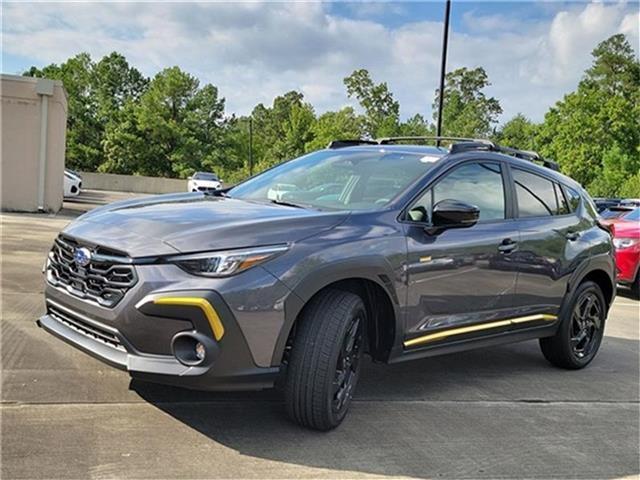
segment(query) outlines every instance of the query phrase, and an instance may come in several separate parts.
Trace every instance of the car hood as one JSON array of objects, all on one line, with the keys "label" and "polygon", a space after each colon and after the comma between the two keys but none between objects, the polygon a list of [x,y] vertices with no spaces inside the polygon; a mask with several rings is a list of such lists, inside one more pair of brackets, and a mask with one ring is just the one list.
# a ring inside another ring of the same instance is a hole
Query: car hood
[{"label": "car hood", "polygon": [[133,257],[161,255],[179,252],[194,252],[268,245],[298,241],[338,225],[348,216],[348,212],[327,212],[200,194],[171,194],[118,202],[95,209],[81,216],[64,230],[65,234],[84,241],[124,252]]}]

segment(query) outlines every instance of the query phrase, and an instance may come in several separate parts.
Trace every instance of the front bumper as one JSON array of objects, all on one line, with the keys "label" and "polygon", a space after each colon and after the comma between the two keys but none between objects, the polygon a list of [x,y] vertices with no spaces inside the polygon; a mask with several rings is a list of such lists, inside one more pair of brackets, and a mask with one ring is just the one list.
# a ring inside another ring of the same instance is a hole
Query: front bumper
[{"label": "front bumper", "polygon": [[624,284],[632,283],[636,279],[640,266],[640,246],[637,245],[630,248],[616,250],[616,266],[618,270],[617,281]]},{"label": "front bumper", "polygon": [[[46,314],[37,320],[37,325],[57,337],[96,358],[114,367],[131,372],[137,372],[149,374],[172,375],[182,376],[187,375],[201,375],[206,372],[207,367],[188,367],[182,364],[172,357],[159,355],[143,355],[129,351],[121,347],[122,343],[115,346],[91,334],[89,329],[79,327],[68,321],[63,321],[58,315]],[[123,342],[123,338],[117,333],[119,342]],[[105,328],[103,325],[95,326],[100,329]]]},{"label": "front bumper", "polygon": [[[272,387],[279,374],[279,364],[272,365],[271,359],[284,317],[281,301],[289,291],[277,279],[262,269],[256,268],[244,273],[242,279],[211,280],[189,275],[172,265],[137,266],[139,281],[114,308],[107,308],[74,296],[60,288],[46,284],[45,295],[47,313],[38,320],[38,325],[55,336],[108,364],[129,372],[132,377],[148,381],[202,390],[254,390]],[[201,335],[207,345],[206,361],[196,366],[186,365],[177,360],[171,347],[173,337],[186,333]],[[198,307],[198,299],[211,306],[222,325],[217,331],[205,309]],[[175,303],[176,299],[189,299],[186,303]],[[257,293],[262,301],[256,306]],[[224,292],[225,300],[219,292]],[[168,299],[172,302],[158,301]]]}]

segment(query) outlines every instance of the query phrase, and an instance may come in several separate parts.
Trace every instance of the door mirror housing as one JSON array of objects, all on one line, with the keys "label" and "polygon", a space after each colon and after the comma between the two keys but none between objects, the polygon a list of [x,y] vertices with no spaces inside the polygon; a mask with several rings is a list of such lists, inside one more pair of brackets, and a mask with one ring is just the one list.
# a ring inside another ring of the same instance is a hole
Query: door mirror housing
[{"label": "door mirror housing", "polygon": [[478,207],[457,200],[449,199],[445,199],[435,204],[433,209],[432,218],[432,226],[437,229],[441,230],[451,228],[466,228],[475,225],[479,219],[480,211]]}]

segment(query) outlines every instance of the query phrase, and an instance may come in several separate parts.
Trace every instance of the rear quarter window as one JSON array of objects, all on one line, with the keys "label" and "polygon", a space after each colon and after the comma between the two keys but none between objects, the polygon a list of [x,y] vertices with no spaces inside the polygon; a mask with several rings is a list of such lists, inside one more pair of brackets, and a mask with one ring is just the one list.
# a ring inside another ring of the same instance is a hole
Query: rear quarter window
[{"label": "rear quarter window", "polygon": [[[581,197],[579,193],[573,189],[569,187],[564,186],[565,193],[569,206],[571,213],[575,212],[578,208],[580,204]],[[592,206],[596,212],[595,206]],[[587,202],[588,204],[591,202]]]}]

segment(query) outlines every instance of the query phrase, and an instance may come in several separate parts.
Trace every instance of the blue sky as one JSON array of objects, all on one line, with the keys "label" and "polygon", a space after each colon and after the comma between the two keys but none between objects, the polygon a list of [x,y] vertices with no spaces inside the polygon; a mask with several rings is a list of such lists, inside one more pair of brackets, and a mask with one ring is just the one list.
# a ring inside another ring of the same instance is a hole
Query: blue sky
[{"label": "blue sky", "polygon": [[[84,50],[96,59],[114,50],[123,54],[148,77],[175,64],[198,77],[202,83],[214,83],[227,101],[227,112],[245,114],[258,102],[271,103],[273,97],[292,89],[301,90],[319,113],[354,103],[347,96],[341,80],[356,68],[369,68],[375,81],[386,81],[400,103],[403,118],[419,113],[431,118],[431,105],[438,78],[444,2],[329,2],[141,3],[50,3],[4,2],[2,12],[2,73],[19,73],[33,65],[56,64]],[[596,44],[614,33],[624,32],[637,49],[638,41],[638,2],[464,2],[453,0],[449,68],[484,66],[492,83],[487,93],[498,97],[504,110],[503,121],[519,112],[540,121],[548,108],[574,88],[590,62],[590,52]]]}]

